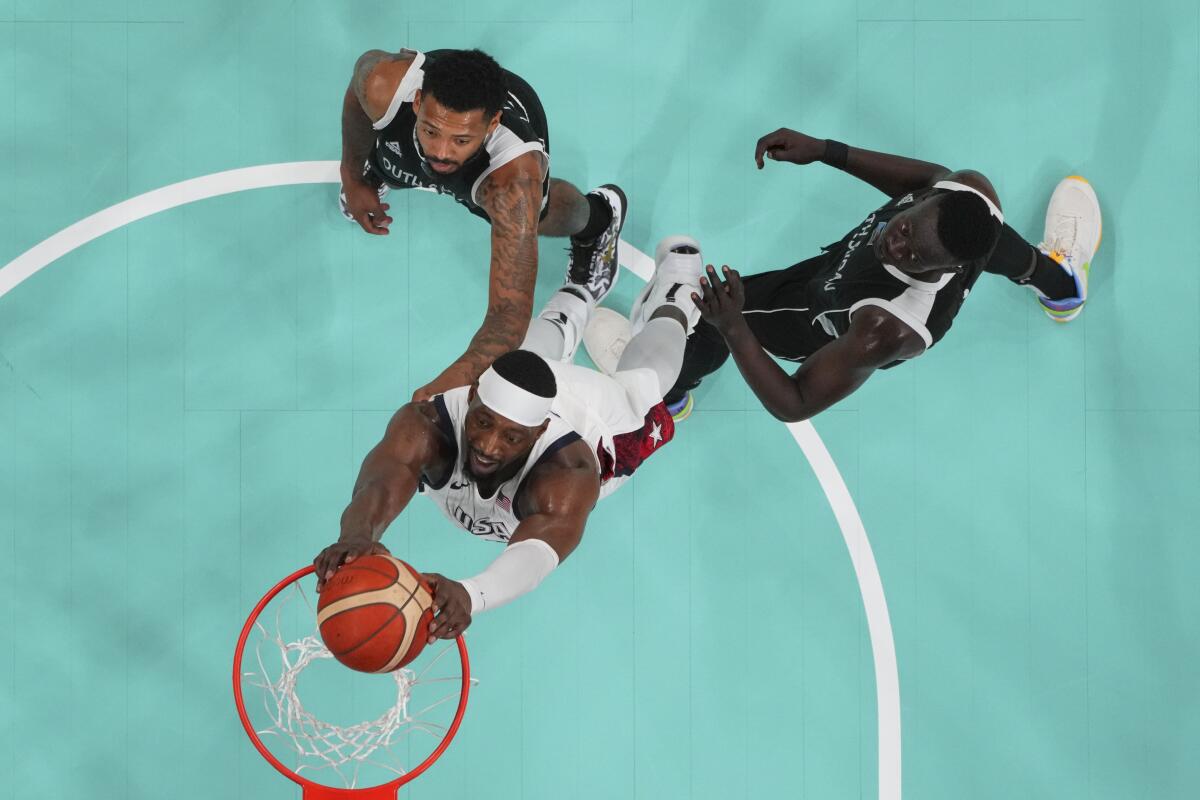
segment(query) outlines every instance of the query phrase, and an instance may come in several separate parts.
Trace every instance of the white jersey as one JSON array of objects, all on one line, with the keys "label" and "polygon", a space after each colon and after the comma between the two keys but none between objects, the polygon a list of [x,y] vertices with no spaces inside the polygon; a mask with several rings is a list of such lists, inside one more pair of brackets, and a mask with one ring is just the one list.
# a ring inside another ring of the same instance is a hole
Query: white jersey
[{"label": "white jersey", "polygon": [[516,510],[526,476],[555,452],[576,441],[583,440],[594,455],[602,483],[600,497],[605,497],[623,484],[644,459],[673,436],[673,421],[662,403],[655,374],[649,368],[623,372],[610,377],[590,369],[569,364],[551,363],[558,389],[548,428],[535,443],[523,467],[487,498],[482,497],[472,478],[465,471],[465,419],[469,405],[469,386],[451,390],[433,399],[444,435],[454,444],[451,474],[436,486],[422,475],[420,492],[434,501],[450,521],[477,537],[491,541],[508,542],[522,519]]},{"label": "white jersey", "polygon": [[516,506],[523,482],[527,474],[545,459],[563,447],[579,440],[580,436],[569,424],[556,414],[552,414],[549,426],[535,443],[523,467],[512,477],[499,486],[494,495],[482,497],[473,478],[465,472],[465,419],[469,406],[469,387],[460,387],[435,397],[433,401],[439,416],[439,426],[454,446],[451,472],[443,482],[435,485],[422,478],[420,491],[434,501],[447,518],[471,534],[490,541],[508,542],[520,522]]}]

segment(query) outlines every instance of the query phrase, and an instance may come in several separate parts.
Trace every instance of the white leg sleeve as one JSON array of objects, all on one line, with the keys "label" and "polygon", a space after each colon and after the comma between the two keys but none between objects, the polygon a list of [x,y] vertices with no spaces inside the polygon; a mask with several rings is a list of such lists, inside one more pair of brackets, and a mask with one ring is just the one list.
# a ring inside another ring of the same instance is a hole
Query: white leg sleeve
[{"label": "white leg sleeve", "polygon": [[[678,309],[688,321],[688,334],[693,330],[700,317],[699,309],[691,299],[692,292],[700,293],[699,281],[704,272],[703,259],[697,243],[689,237],[676,236],[663,239],[656,249],[656,269],[653,277],[635,302],[630,318],[633,332],[638,334],[661,306],[672,306]],[[673,248],[683,246],[698,251],[693,253],[676,252]]]},{"label": "white leg sleeve", "polygon": [[[557,291],[539,314],[531,323],[521,348],[530,350],[550,361],[571,362],[580,343],[593,306],[583,299],[568,291]],[[558,338],[551,337],[552,332]]]},{"label": "white leg sleeve", "polygon": [[559,565],[558,553],[546,542],[539,539],[526,539],[511,545],[479,575],[460,581],[471,597],[471,616],[483,611],[497,608],[535,589],[549,573]]},{"label": "white leg sleeve", "polygon": [[561,361],[565,346],[564,333],[561,326],[554,324],[550,321],[541,317],[535,317],[530,322],[525,339],[521,345],[521,349],[530,351],[540,356],[547,361]]},{"label": "white leg sleeve", "polygon": [[647,368],[653,370],[657,376],[662,396],[671,390],[678,378],[682,365],[687,338],[687,332],[678,320],[665,317],[659,317],[646,322],[641,331],[631,339],[622,354],[617,366],[617,371]]}]

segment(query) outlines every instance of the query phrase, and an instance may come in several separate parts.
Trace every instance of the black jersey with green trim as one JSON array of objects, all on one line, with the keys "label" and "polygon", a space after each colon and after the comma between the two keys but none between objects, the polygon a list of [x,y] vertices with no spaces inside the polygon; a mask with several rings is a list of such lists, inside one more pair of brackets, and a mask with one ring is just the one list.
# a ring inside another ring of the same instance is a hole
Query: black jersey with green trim
[{"label": "black jersey with green trim", "polygon": [[416,134],[416,117],[412,104],[416,91],[422,88],[425,67],[451,50],[435,50],[430,52],[404,51],[412,55],[412,60],[383,117],[373,124],[378,132],[374,148],[369,156],[368,167],[378,180],[395,189],[421,189],[451,196],[475,215],[490,221],[490,217],[477,202],[477,192],[482,182],[495,170],[526,153],[537,153],[547,167],[543,185],[543,211],[548,200],[549,176],[549,140],[547,119],[539,99],[530,85],[513,73],[503,70],[508,91],[497,128],[490,134],[477,152],[453,173],[442,175],[429,168]]}]

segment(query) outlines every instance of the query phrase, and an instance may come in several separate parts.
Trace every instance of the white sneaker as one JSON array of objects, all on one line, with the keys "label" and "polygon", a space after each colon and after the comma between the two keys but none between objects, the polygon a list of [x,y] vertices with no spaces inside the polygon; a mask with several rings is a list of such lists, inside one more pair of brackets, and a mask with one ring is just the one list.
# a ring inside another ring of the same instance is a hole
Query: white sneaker
[{"label": "white sneaker", "polygon": [[662,305],[673,305],[681,310],[688,319],[688,333],[692,331],[700,316],[699,310],[691,299],[691,293],[700,291],[699,281],[704,274],[704,260],[697,240],[687,236],[671,236],[660,240],[655,251],[655,273],[635,302],[630,317],[633,334],[639,332],[653,313]]},{"label": "white sneaker", "polygon": [[1038,247],[1044,253],[1063,267],[1075,280],[1077,293],[1075,297],[1052,301],[1039,295],[1038,299],[1046,314],[1055,321],[1061,323],[1073,320],[1080,314],[1087,299],[1090,266],[1102,238],[1102,216],[1097,196],[1088,181],[1079,176],[1070,176],[1060,182],[1052,194],[1046,215],[1044,239]]},{"label": "white sneaker", "polygon": [[615,373],[621,357],[632,337],[632,327],[628,319],[612,309],[605,307],[597,307],[592,313],[583,336],[584,344],[590,358],[603,373],[610,376]]}]

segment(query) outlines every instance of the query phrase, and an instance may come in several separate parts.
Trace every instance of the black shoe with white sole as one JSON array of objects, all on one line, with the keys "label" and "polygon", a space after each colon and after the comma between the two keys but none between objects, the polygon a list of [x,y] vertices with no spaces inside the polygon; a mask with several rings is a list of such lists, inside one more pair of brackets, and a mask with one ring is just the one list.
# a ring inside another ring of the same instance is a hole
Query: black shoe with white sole
[{"label": "black shoe with white sole", "polygon": [[587,193],[602,197],[612,209],[612,219],[608,227],[592,241],[582,242],[572,237],[565,286],[585,294],[585,299],[598,304],[615,285],[619,274],[618,256],[618,244],[627,212],[627,200],[622,190],[614,184],[606,184]]}]

